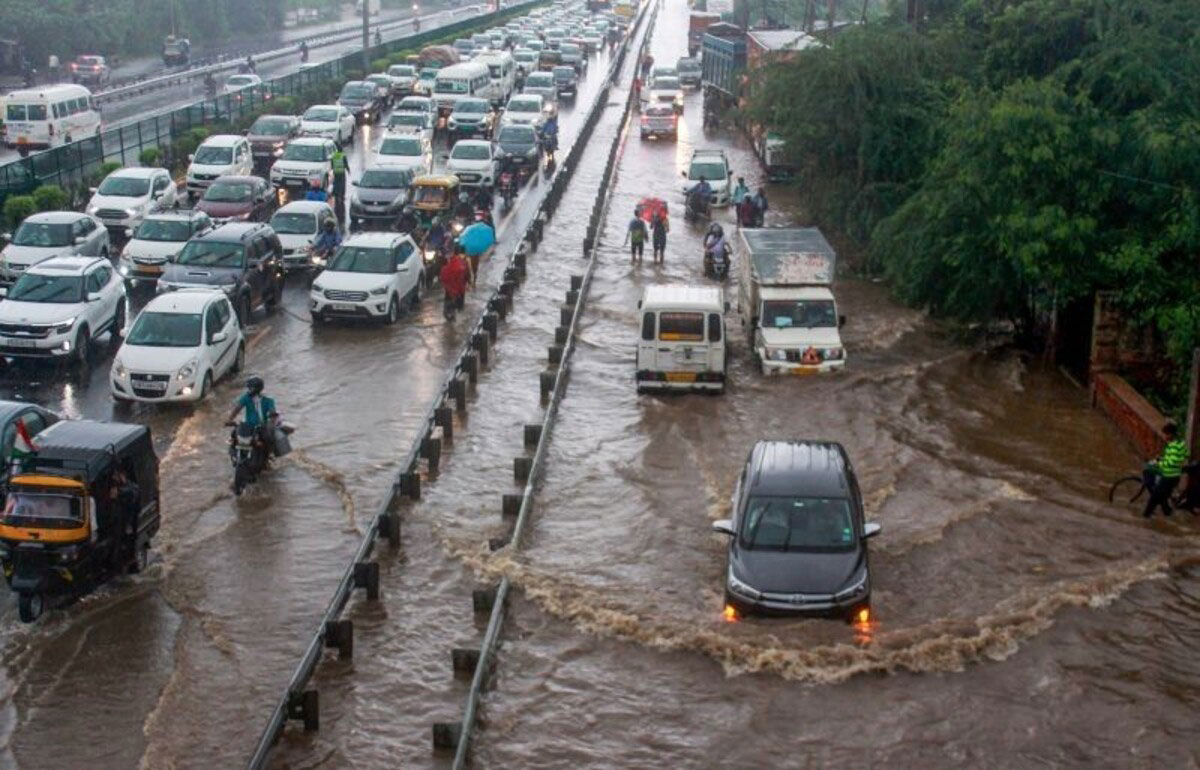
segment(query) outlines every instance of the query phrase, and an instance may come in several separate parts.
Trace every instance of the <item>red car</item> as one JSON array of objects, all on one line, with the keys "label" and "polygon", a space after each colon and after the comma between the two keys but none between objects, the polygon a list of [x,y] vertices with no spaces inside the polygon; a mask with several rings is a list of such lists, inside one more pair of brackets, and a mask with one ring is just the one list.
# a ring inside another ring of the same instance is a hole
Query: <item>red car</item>
[{"label": "red car", "polygon": [[227,221],[267,221],[276,206],[276,200],[267,181],[260,176],[220,176],[206,189],[202,198],[195,206],[195,210],[205,212],[214,222],[221,223]]}]

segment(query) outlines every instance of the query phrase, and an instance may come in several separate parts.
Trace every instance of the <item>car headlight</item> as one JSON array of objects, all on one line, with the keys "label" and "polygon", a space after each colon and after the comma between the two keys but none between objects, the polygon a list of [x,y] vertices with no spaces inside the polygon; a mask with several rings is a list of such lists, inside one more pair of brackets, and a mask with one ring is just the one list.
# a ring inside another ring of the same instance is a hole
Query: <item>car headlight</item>
[{"label": "car headlight", "polygon": [[133,217],[140,213],[140,208],[132,207],[124,210],[124,213],[129,217]]},{"label": "car headlight", "polygon": [[833,596],[836,601],[841,601],[861,595],[866,593],[868,574],[865,568],[858,580],[847,588],[840,591]]},{"label": "car headlight", "polygon": [[381,296],[387,294],[389,290],[389,286],[385,285],[370,290],[369,294],[376,296]]},{"label": "car headlight", "polygon": [[111,371],[113,377],[120,380],[124,380],[127,374],[127,371],[120,359],[116,359],[113,364]]},{"label": "car headlight", "polygon": [[311,293],[318,294],[323,294],[324,289],[321,285],[317,283],[313,283],[311,287]]},{"label": "car headlight", "polygon": [[67,334],[72,330],[77,317],[72,317],[60,322],[55,325],[55,333],[62,334]]},{"label": "car headlight", "polygon": [[437,255],[436,250],[425,250],[423,255],[425,263],[429,263],[434,261]]},{"label": "car headlight", "polygon": [[840,360],[844,357],[844,348],[827,348],[822,351],[823,360],[833,361]]},{"label": "car headlight", "polygon": [[118,271],[123,277],[128,277],[130,270],[129,265],[123,262],[118,266]]},{"label": "car headlight", "polygon": [[777,361],[787,361],[787,351],[784,349],[774,349],[768,348],[766,351],[766,356],[768,360]]},{"label": "car headlight", "polygon": [[197,360],[193,359],[188,362],[177,372],[176,379],[178,380],[191,379],[196,374]]},{"label": "car headlight", "polygon": [[95,215],[98,210],[99,210],[99,206],[93,205],[89,205],[85,211],[90,215]]},{"label": "car headlight", "polygon": [[755,599],[760,598],[761,593],[752,587],[737,578],[734,574],[732,565],[728,571],[727,585],[732,592],[748,598]]}]

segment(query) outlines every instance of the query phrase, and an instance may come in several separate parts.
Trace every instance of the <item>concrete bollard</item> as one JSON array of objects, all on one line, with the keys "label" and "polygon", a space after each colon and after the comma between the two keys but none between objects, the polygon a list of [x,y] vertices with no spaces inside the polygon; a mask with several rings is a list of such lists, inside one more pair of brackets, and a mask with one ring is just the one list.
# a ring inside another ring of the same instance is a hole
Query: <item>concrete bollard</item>
[{"label": "concrete bollard", "polygon": [[489,300],[489,306],[494,313],[498,316],[500,320],[506,320],[508,310],[507,303],[502,295],[498,294]]},{"label": "concrete bollard", "polygon": [[560,345],[565,345],[568,339],[569,329],[567,326],[558,326],[555,331],[555,344]]},{"label": "concrete bollard", "polygon": [[502,517],[516,517],[519,513],[523,498],[523,495],[513,494],[504,494],[502,497]]},{"label": "concrete bollard", "polygon": [[560,324],[563,326],[568,326],[571,324],[574,314],[574,307],[571,305],[562,305],[560,308]]},{"label": "concrete bollard", "polygon": [[485,333],[476,333],[472,335],[471,343],[476,352],[481,367],[487,367],[489,360],[489,336]]},{"label": "concrete bollard", "polygon": [[552,345],[548,347],[548,363],[552,365],[557,366],[561,364],[563,356],[563,346],[559,345]]},{"label": "concrete bollard", "polygon": [[461,722],[442,722],[433,724],[433,747],[437,750],[443,750],[454,751],[457,747],[461,736],[462,726]]},{"label": "concrete bollard", "polygon": [[378,534],[385,539],[394,547],[399,546],[401,539],[401,523],[399,515],[394,512],[379,513],[378,520]]},{"label": "concrete bollard", "polygon": [[334,648],[338,650],[339,658],[344,660],[352,658],[353,652],[353,622],[348,619],[326,621],[324,632],[324,645],[328,648]]},{"label": "concrete bollard", "polygon": [[500,295],[506,298],[511,298],[515,292],[516,286],[516,282],[507,280],[501,282],[498,290]]},{"label": "concrete bollard", "polygon": [[570,278],[570,288],[573,290],[581,290],[583,283],[584,276],[580,275],[572,275]]},{"label": "concrete bollard", "polygon": [[566,292],[566,303],[574,308],[578,304],[579,290],[575,289],[571,289]]},{"label": "concrete bollard", "polygon": [[452,648],[451,653],[453,670],[457,673],[469,675],[473,675],[478,665],[480,658],[480,650],[475,648]]},{"label": "concrete bollard", "polygon": [[498,335],[499,317],[497,313],[490,311],[483,315],[482,322],[482,327],[490,337],[490,341],[494,341]]},{"label": "concrete bollard", "polygon": [[526,448],[534,447],[539,443],[542,433],[542,424],[526,424],[524,427],[524,444]]},{"label": "concrete bollard", "polygon": [[379,562],[356,562],[353,569],[354,587],[359,588],[365,588],[367,599],[372,601],[379,600]]},{"label": "concrete bollard", "polygon": [[533,459],[529,457],[520,456],[514,458],[513,468],[514,470],[514,480],[521,485],[527,482],[531,474]]},{"label": "concrete bollard", "polygon": [[486,588],[473,590],[472,595],[472,603],[474,612],[479,613],[488,613],[493,609],[497,597],[498,589],[497,585]]},{"label": "concrete bollard", "polygon": [[557,375],[555,371],[544,371],[539,374],[541,398],[546,399],[555,388]]},{"label": "concrete bollard", "polygon": [[422,441],[420,451],[421,455],[427,460],[429,472],[431,474],[436,474],[440,465],[441,445],[441,440],[427,435]]},{"label": "concrete bollard", "polygon": [[453,442],[453,412],[451,408],[447,406],[441,406],[435,409],[434,416],[435,424],[440,427],[443,441],[448,442]]},{"label": "concrete bollard", "polygon": [[465,412],[466,408],[467,386],[466,379],[466,375],[460,374],[448,383],[448,392],[450,396],[455,402],[457,412]]},{"label": "concrete bollard", "polygon": [[415,471],[410,471],[401,474],[399,478],[399,493],[417,502],[421,499],[421,476]]},{"label": "concrete bollard", "polygon": [[525,249],[518,249],[518,251],[514,254],[512,262],[514,267],[523,272],[526,268],[527,264],[527,253]]},{"label": "concrete bollard", "polygon": [[507,546],[511,540],[511,535],[507,535],[490,538],[489,541],[489,550],[493,552],[500,550]]},{"label": "concrete bollard", "polygon": [[299,693],[289,692],[287,698],[287,706],[286,711],[288,719],[303,721],[305,732],[313,732],[319,730],[319,699],[318,692],[313,688]]},{"label": "concrete bollard", "polygon": [[467,375],[469,383],[474,386],[477,383],[479,371],[479,360],[476,354],[472,352],[466,352],[462,358],[462,366],[463,370]]}]

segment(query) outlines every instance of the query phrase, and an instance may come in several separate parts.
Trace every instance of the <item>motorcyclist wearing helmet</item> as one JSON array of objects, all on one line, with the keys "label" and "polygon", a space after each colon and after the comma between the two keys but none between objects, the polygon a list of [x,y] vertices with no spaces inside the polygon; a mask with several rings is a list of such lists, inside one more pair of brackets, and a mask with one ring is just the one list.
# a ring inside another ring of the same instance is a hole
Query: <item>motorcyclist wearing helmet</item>
[{"label": "motorcyclist wearing helmet", "polygon": [[277,416],[276,405],[273,399],[263,395],[265,384],[264,380],[258,376],[250,376],[245,383],[246,391],[236,401],[227,419],[227,423],[233,423],[239,412],[244,410],[245,414],[244,422],[252,427],[260,429],[272,423]]},{"label": "motorcyclist wearing helmet", "polygon": [[557,117],[552,115],[545,122],[541,130],[541,136],[543,148],[547,153],[552,154],[557,150],[558,142],[558,130]]},{"label": "motorcyclist wearing helmet", "polygon": [[342,239],[333,220],[327,220],[322,231],[314,242],[312,249],[314,255],[328,259],[340,245]]},{"label": "motorcyclist wearing helmet", "polygon": [[305,200],[323,202],[327,202],[328,196],[320,180],[313,179],[310,184],[310,187],[305,196]]},{"label": "motorcyclist wearing helmet", "polygon": [[714,259],[723,259],[727,245],[722,227],[718,222],[713,222],[710,226],[704,240],[705,250],[705,256]]},{"label": "motorcyclist wearing helmet", "polygon": [[490,212],[493,206],[493,197],[487,186],[480,185],[475,193],[474,200],[475,208],[480,211]]}]

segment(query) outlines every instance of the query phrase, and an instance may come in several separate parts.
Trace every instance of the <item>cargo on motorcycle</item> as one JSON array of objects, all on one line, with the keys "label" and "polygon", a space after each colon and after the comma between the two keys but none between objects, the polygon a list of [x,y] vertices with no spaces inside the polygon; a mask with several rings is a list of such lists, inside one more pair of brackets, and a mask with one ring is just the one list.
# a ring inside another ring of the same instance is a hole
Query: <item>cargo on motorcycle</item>
[{"label": "cargo on motorcycle", "polygon": [[409,204],[404,213],[415,225],[410,235],[420,246],[426,267],[425,274],[430,277],[437,275],[444,264],[451,239],[447,232],[447,223],[451,220],[457,203],[459,183],[458,177],[453,175],[423,175],[413,180],[410,190]]}]

